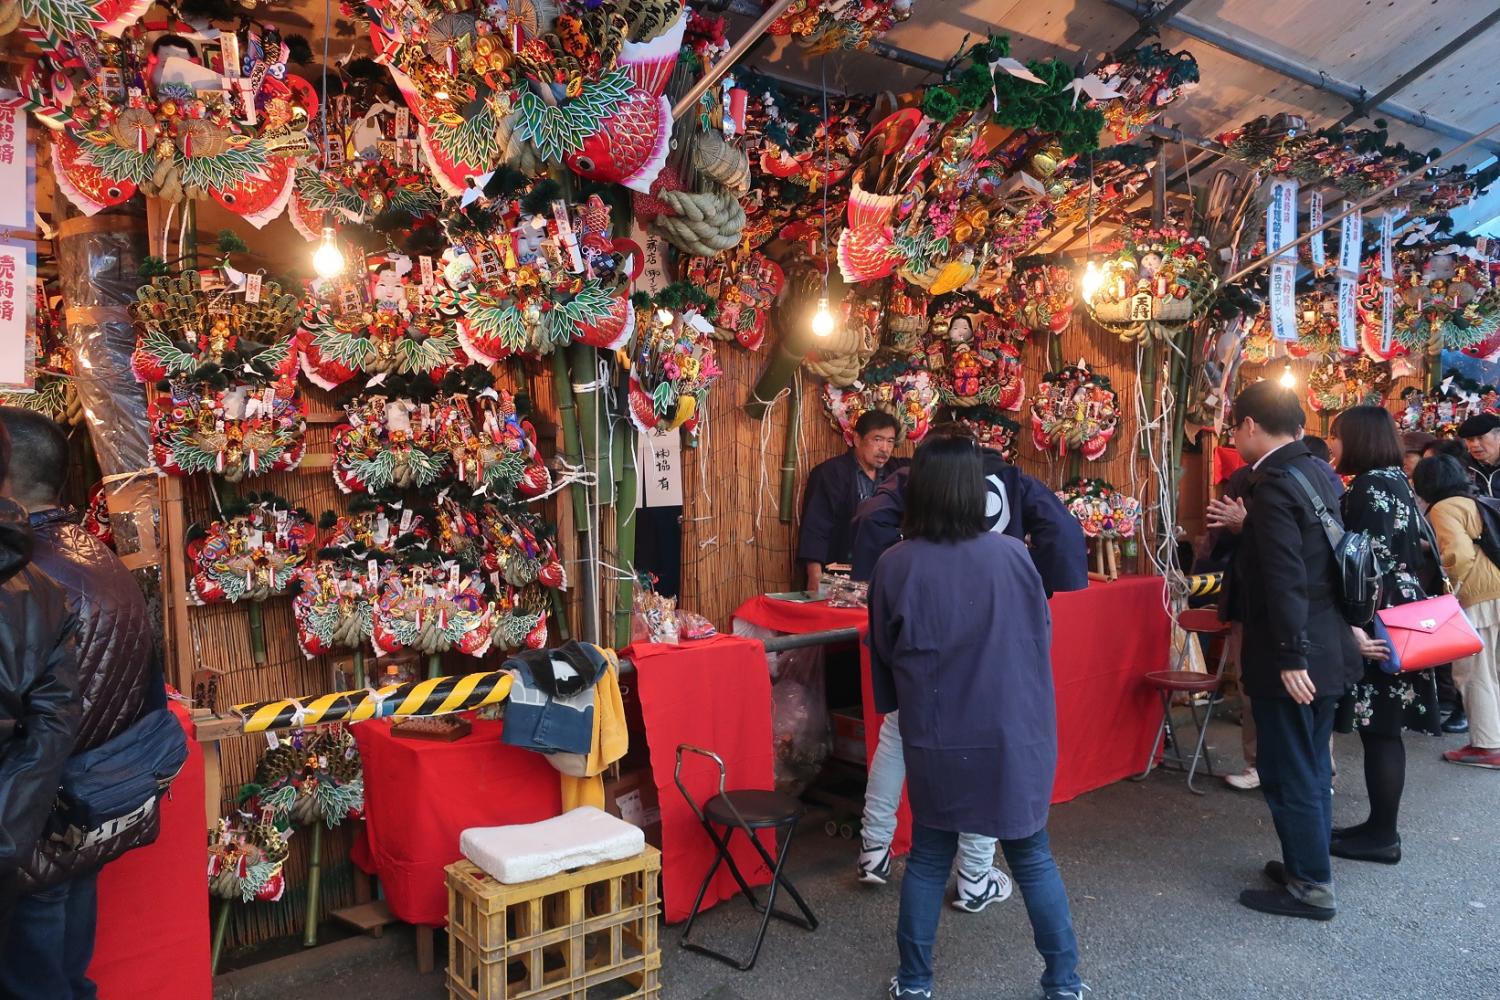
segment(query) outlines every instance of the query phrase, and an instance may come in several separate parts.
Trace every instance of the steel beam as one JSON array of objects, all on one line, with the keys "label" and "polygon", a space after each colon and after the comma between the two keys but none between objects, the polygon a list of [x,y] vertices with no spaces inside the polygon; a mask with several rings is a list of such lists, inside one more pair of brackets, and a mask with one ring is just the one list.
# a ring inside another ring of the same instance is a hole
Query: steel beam
[{"label": "steel beam", "polygon": [[791,6],[794,0],[777,0],[762,11],[757,10],[758,18],[730,48],[723,58],[716,62],[673,107],[673,120],[680,119],[690,110],[698,104],[700,98],[732,68],[762,38],[773,22]]},{"label": "steel beam", "polygon": [[1152,13],[1142,13],[1139,18],[1139,28],[1114,50],[1114,55],[1118,58],[1132,51],[1147,39],[1157,34],[1159,26],[1182,11],[1193,0],[1171,0],[1171,2]]},{"label": "steel beam", "polygon": [[[1337,79],[1254,42],[1234,36],[1222,29],[1181,14],[1162,20],[1160,26],[1169,27],[1239,58],[1309,87],[1337,96],[1354,106],[1365,99],[1365,92],[1359,87]],[[1473,137],[1473,133],[1445,120],[1435,118],[1393,101],[1385,100],[1370,109],[1405,123],[1458,140],[1467,140]],[[1112,5],[1133,14],[1139,12],[1135,0],[1107,0]],[[1500,143],[1486,142],[1481,145],[1488,151],[1500,153]]]}]

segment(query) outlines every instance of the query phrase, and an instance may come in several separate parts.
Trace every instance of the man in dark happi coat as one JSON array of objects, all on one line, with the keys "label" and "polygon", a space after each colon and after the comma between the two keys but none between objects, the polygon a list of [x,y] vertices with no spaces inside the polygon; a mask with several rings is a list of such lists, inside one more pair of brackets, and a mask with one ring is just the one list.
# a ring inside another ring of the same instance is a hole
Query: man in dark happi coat
[{"label": "man in dark happi coat", "polygon": [[887,476],[905,463],[891,458],[900,431],[896,417],[881,411],[868,411],[856,421],[854,446],[845,454],[819,464],[809,474],[805,493],[797,556],[806,567],[808,591],[817,591],[825,565],[846,564],[851,560],[854,538],[852,521],[859,504],[872,496]]}]

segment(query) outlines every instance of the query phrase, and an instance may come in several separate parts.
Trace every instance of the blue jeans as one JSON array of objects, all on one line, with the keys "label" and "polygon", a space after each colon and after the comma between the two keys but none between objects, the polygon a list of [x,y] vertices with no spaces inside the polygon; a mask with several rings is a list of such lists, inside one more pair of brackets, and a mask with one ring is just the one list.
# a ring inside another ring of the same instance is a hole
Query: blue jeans
[{"label": "blue jeans", "polygon": [[97,870],[67,882],[20,899],[13,913],[9,934],[0,953],[0,1000],[96,1000],[97,987],[86,975],[93,954],[97,913]]},{"label": "blue jeans", "polygon": [[1330,742],[1338,698],[1322,697],[1305,706],[1283,697],[1252,698],[1252,707],[1258,734],[1257,766],[1263,792],[1279,838],[1291,895],[1314,906],[1334,906],[1329,846],[1332,823],[1331,757]]},{"label": "blue jeans", "polygon": [[[1014,881],[1021,891],[1033,930],[1035,945],[1046,963],[1041,982],[1042,990],[1079,989],[1082,984],[1077,972],[1078,950],[1066,893],[1044,829],[1024,839],[999,841]],[[950,869],[957,851],[958,834],[914,824],[912,846],[902,884],[897,940],[900,963],[897,977],[900,988],[930,990],[933,982],[932,953]]]},{"label": "blue jeans", "polygon": [[[862,821],[862,840],[869,845],[890,845],[894,839],[897,827],[897,814],[906,774],[902,739],[899,728],[899,712],[891,712],[884,717],[879,733],[878,743],[869,767]],[[994,866],[996,842],[994,838],[971,834],[960,834],[958,842],[959,871],[974,879],[988,873]]]}]

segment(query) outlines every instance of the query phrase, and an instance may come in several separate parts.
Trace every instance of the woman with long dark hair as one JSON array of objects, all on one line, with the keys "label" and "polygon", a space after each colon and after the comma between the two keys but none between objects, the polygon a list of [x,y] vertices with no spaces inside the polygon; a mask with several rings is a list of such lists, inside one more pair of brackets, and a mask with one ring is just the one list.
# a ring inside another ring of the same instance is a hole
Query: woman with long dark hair
[{"label": "woman with long dark hair", "polygon": [[1078,949],[1064,886],[1050,851],[1045,827],[1058,753],[1050,652],[1050,616],[1042,583],[1023,542],[985,529],[985,492],[981,456],[971,440],[944,436],[924,443],[916,452],[907,489],[902,541],[886,551],[877,563],[870,586],[870,643],[876,707],[883,713],[898,710],[913,822],[912,845],[902,886],[897,938],[900,965],[890,987],[890,997],[932,997],[932,948],[960,831],[998,838],[1014,879],[1024,898],[1038,950],[1046,965],[1040,982],[1048,1000],[1081,1000],[1084,988],[1077,974]]},{"label": "woman with long dark hair", "polygon": [[[1345,530],[1368,532],[1382,573],[1381,607],[1398,606],[1430,597],[1422,581],[1434,556],[1423,551],[1424,521],[1403,468],[1403,451],[1392,415],[1381,406],[1361,405],[1343,412],[1332,423],[1330,445],[1338,472],[1354,477],[1342,500]],[[1436,684],[1432,670],[1391,676],[1376,663],[1367,660],[1365,674],[1352,695],[1352,721],[1361,738],[1370,811],[1366,822],[1333,830],[1330,853],[1335,857],[1394,864],[1401,859],[1401,843],[1397,825],[1405,778],[1406,756],[1402,733],[1405,728],[1438,736],[1440,722]]]}]

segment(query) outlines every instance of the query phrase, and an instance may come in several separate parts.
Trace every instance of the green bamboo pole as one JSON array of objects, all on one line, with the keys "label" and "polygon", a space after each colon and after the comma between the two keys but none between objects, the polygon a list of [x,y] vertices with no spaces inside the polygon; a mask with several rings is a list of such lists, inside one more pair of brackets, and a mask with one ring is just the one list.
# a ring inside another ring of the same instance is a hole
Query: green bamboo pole
[{"label": "green bamboo pole", "polygon": [[224,898],[219,900],[215,921],[211,953],[211,976],[217,974],[221,958],[223,945],[231,913],[233,898]]},{"label": "green bamboo pole", "polygon": [[614,502],[614,479],[611,468],[613,456],[607,454],[609,425],[598,381],[598,351],[584,344],[573,344],[569,350],[572,380],[585,465],[596,477],[596,502],[600,507],[609,506]]},{"label": "green bamboo pole", "polygon": [[637,442],[635,430],[628,420],[621,420],[617,432],[619,443],[618,450],[622,455],[619,485],[615,507],[618,568],[624,571],[617,583],[616,606],[614,616],[614,643],[617,649],[630,644],[635,586],[635,567],[639,479],[637,464]]},{"label": "green bamboo pole", "polygon": [[353,652],[354,680],[354,684],[356,688],[362,688],[366,686],[366,672],[364,651],[362,646],[355,648]]},{"label": "green bamboo pole", "polygon": [[567,642],[572,638],[567,619],[566,610],[560,591],[554,589],[549,591],[552,612],[555,628],[559,639],[563,642]]},{"label": "green bamboo pole", "polygon": [[779,519],[782,524],[791,524],[795,515],[794,507],[797,458],[796,447],[801,416],[801,384],[800,373],[795,373],[788,405],[783,461],[781,467]]},{"label": "green bamboo pole", "polygon": [[790,383],[800,366],[806,351],[806,344],[798,337],[785,337],[778,345],[772,358],[752,391],[751,397],[743,406],[744,412],[754,420],[763,420],[775,399]]},{"label": "green bamboo pole", "polygon": [[312,840],[309,863],[307,889],[307,907],[303,943],[304,947],[316,947],[319,912],[323,822],[319,819],[312,824]]},{"label": "green bamboo pole", "polygon": [[260,601],[251,601],[248,606],[248,618],[250,634],[250,640],[253,662],[258,666],[264,666],[268,660],[263,613]]},{"label": "green bamboo pole", "polygon": [[[583,607],[582,620],[584,641],[595,641],[594,617],[597,595],[595,568],[591,558],[589,503],[586,487],[575,482],[571,488],[574,511],[574,521],[582,558],[577,561],[579,585]],[[566,357],[560,350],[553,353],[554,381],[564,442],[564,458],[572,467],[579,467],[583,464],[577,411]]]},{"label": "green bamboo pole", "polygon": [[443,676],[442,656],[438,653],[429,654],[428,661],[428,679]]}]

